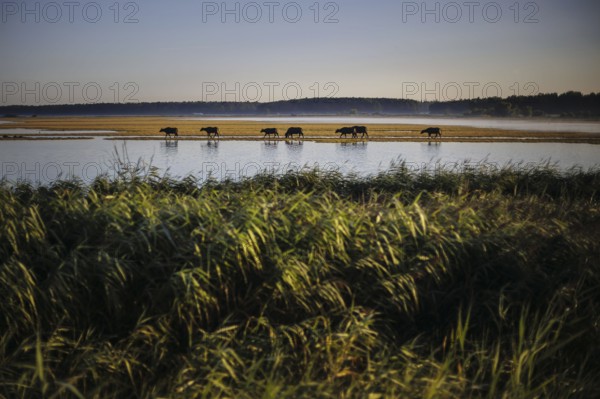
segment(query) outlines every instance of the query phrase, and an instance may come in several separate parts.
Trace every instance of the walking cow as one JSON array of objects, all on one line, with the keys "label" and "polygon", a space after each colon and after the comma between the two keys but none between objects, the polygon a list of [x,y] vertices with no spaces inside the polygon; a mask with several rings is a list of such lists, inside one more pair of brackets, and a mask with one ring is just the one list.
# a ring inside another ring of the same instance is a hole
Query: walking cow
[{"label": "walking cow", "polygon": [[358,137],[358,133],[359,134],[363,135],[360,137],[363,138],[366,136],[367,138],[369,137],[368,135],[367,128],[364,126],[355,126],[353,127],[354,131],[354,137]]},{"label": "walking cow", "polygon": [[264,133],[264,137],[262,138],[266,138],[268,136],[270,137],[271,135],[275,137],[279,137],[278,130],[275,128],[266,128],[261,130],[261,133]]},{"label": "walking cow", "polygon": [[440,137],[442,136],[441,131],[441,129],[437,127],[430,127],[421,131],[421,134],[428,134],[429,138],[434,137]]},{"label": "walking cow", "polygon": [[302,128],[296,127],[292,127],[288,129],[285,135],[285,138],[293,138],[294,135],[298,135],[298,136],[303,138],[304,136]]},{"label": "walking cow", "polygon": [[208,138],[214,137],[215,138],[221,137],[220,136],[218,127],[204,127],[200,129],[201,133],[203,131],[207,133]]},{"label": "walking cow", "polygon": [[339,129],[338,130],[337,128],[336,133],[340,133],[340,138],[343,136],[347,137],[347,135],[351,135],[352,139],[356,137],[355,129],[352,127],[344,127]]},{"label": "walking cow", "polygon": [[166,127],[168,128],[163,128],[159,131],[165,133],[165,138],[170,137],[173,135],[174,136],[178,137],[178,129],[176,128]]}]

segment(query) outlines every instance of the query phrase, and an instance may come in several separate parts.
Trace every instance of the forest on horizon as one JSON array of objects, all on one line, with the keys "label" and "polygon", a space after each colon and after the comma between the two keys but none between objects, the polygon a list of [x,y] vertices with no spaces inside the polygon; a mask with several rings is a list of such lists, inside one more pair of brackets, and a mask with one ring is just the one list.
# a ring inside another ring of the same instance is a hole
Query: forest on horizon
[{"label": "forest on horizon", "polygon": [[265,103],[253,102],[150,102],[128,103],[97,103],[42,105],[16,105],[0,107],[0,116],[6,117],[29,116],[160,116],[189,115],[203,116],[298,115],[379,115],[383,116],[400,115],[429,115],[474,117],[479,116],[502,117],[552,117],[575,118],[600,118],[600,93],[583,94],[571,91],[562,94],[552,93],[532,96],[490,97],[441,102],[422,102],[406,99],[374,98],[309,98]]}]

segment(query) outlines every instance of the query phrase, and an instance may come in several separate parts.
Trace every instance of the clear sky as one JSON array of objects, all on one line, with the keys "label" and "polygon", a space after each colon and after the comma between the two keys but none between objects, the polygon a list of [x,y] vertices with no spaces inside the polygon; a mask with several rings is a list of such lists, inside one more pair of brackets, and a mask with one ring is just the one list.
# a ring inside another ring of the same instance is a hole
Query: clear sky
[{"label": "clear sky", "polygon": [[600,0],[524,0],[412,2],[385,0],[301,1],[228,1],[208,2],[184,0],[95,1],[29,1],[1,1],[0,30],[0,105],[129,101],[265,101],[299,97],[330,96],[413,98],[419,101],[564,91],[600,92]]}]

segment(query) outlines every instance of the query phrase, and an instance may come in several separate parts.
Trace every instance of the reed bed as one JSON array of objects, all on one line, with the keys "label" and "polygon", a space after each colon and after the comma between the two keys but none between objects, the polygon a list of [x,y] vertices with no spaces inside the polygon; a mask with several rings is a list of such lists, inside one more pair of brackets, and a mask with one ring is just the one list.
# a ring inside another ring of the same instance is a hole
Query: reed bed
[{"label": "reed bed", "polygon": [[211,182],[201,185],[192,177],[176,181],[152,171],[124,170],[117,179],[99,178],[88,186],[76,181],[64,181],[48,187],[0,183],[0,397],[15,398],[482,398],[599,397],[600,377],[600,170],[560,172],[548,167],[514,168],[414,173],[401,164],[368,179],[312,170],[277,176],[265,174],[239,182]]}]

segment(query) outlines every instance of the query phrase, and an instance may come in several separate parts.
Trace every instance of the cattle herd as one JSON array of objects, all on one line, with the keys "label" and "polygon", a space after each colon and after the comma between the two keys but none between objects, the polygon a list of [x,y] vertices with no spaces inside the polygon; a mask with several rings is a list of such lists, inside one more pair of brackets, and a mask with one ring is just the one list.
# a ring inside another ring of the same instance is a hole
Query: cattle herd
[{"label": "cattle herd", "polygon": [[[355,139],[361,134],[361,138],[369,138],[367,127],[363,126],[354,126],[352,127],[343,127],[336,130],[335,134],[340,134],[340,138],[349,136]],[[299,127],[290,127],[286,132],[284,137],[287,139],[293,138],[297,135],[299,139],[304,137],[303,129]],[[211,138],[215,139],[220,137],[219,127],[204,127],[199,130],[206,133],[209,139]],[[421,131],[421,134],[428,134],[429,138],[437,138],[441,137],[441,129],[436,127],[430,127]],[[260,133],[264,134],[263,138],[279,138],[279,133],[277,128],[265,128],[260,131]],[[161,133],[165,132],[165,138],[178,137],[178,128],[167,127],[160,130]]]}]

